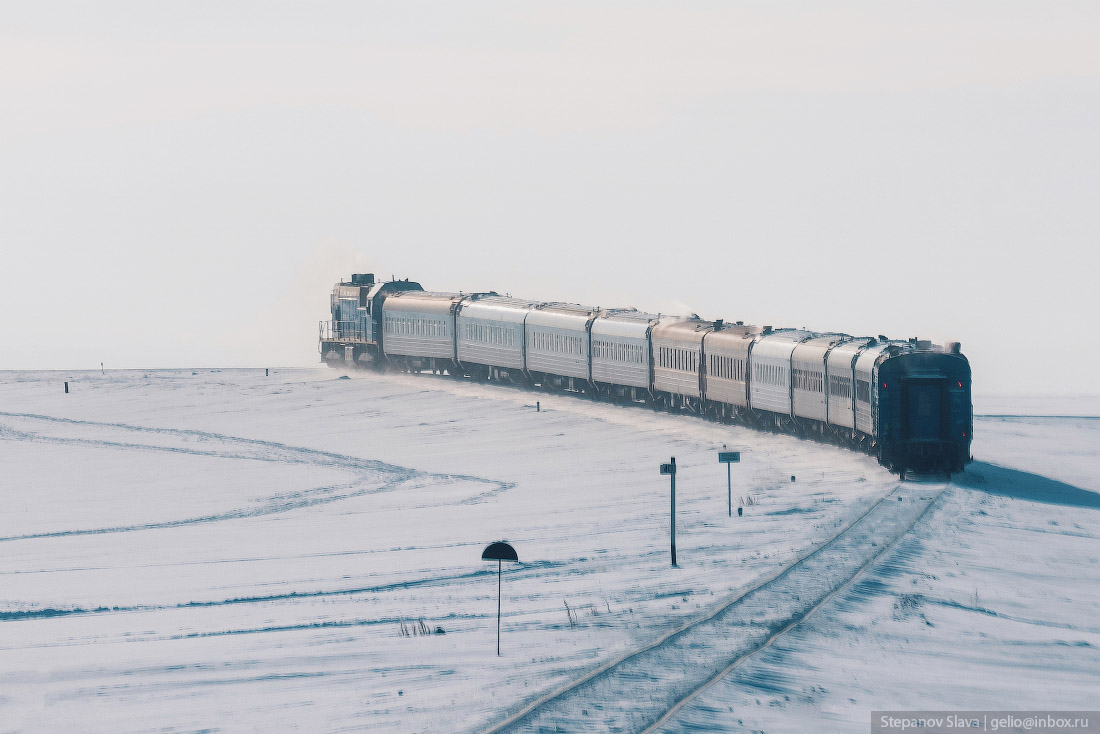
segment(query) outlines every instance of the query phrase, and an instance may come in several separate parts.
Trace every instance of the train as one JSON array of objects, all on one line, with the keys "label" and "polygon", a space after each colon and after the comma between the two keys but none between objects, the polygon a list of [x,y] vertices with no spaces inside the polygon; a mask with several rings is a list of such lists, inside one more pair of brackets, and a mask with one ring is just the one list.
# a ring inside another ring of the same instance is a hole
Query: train
[{"label": "train", "polygon": [[331,319],[319,323],[319,348],[323,362],[335,366],[420,372],[578,394],[594,399],[640,404],[838,444],[876,456],[880,463],[903,478],[907,472],[959,472],[970,462],[973,425],[970,364],[957,341],[939,345],[917,338],[902,340],[767,326],[642,312],[632,308],[601,308],[569,303],[535,301],[487,292],[431,292],[411,280],[377,281],[373,274],[356,274],[334,286],[330,297]]}]

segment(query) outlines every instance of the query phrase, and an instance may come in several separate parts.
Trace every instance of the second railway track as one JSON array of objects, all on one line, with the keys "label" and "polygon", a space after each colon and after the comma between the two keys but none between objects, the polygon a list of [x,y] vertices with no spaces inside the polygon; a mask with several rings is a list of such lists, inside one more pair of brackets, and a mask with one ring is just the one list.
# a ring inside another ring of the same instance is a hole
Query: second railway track
[{"label": "second railway track", "polygon": [[535,701],[485,730],[485,734],[591,731],[641,732],[654,730],[690,698],[807,617],[909,531],[946,489],[946,484],[903,483],[831,539],[745,593],[731,599],[703,619],[696,620],[646,646],[630,652]]}]

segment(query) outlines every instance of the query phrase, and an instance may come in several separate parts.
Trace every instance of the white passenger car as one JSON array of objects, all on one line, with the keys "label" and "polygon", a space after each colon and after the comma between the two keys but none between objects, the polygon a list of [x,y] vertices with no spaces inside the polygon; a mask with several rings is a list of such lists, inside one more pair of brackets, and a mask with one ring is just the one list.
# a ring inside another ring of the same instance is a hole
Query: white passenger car
[{"label": "white passenger car", "polygon": [[766,411],[789,416],[792,412],[791,379],[791,357],[797,344],[813,337],[814,333],[798,330],[779,330],[763,336],[755,343],[750,354],[750,407],[754,410]]},{"label": "white passenger car", "polygon": [[526,368],[534,380],[541,382],[551,381],[555,384],[562,384],[555,377],[582,379],[586,385],[591,378],[589,361],[590,349],[589,326],[598,314],[597,309],[573,304],[548,303],[537,305],[528,313],[525,326],[526,336]]},{"label": "white passenger car", "polygon": [[873,398],[878,394],[875,389],[876,371],[876,362],[889,347],[889,343],[881,342],[868,347],[857,356],[854,366],[855,394],[856,412],[855,416],[856,430],[869,435],[874,435]]},{"label": "white passenger car", "polygon": [[796,417],[819,422],[823,427],[826,423],[828,416],[828,401],[826,371],[826,359],[830,350],[846,337],[843,335],[833,334],[818,336],[798,343],[791,356],[793,413]]},{"label": "white passenger car", "polygon": [[623,388],[629,388],[629,396],[637,400],[639,389],[649,390],[651,383],[650,360],[650,331],[658,320],[657,315],[631,310],[605,310],[591,323],[591,380],[603,391],[613,391],[625,398],[628,394]]},{"label": "white passenger car", "polygon": [[875,342],[871,338],[853,338],[834,347],[829,353],[827,359],[827,375],[829,396],[828,401],[828,423],[832,426],[847,429],[855,429],[855,385],[853,375],[854,364],[859,354],[869,345]]},{"label": "white passenger car", "polygon": [[455,358],[455,343],[453,329],[455,307],[462,299],[462,295],[447,293],[435,293],[423,291],[406,291],[391,295],[383,302],[382,327],[382,349],[387,356],[400,356],[420,358],[433,358],[450,362]]},{"label": "white passenger car", "polygon": [[[751,347],[760,334],[760,328],[741,324],[721,325],[716,321],[716,330],[707,333],[704,338],[704,352],[706,357],[705,392],[706,400],[727,406],[744,407],[748,405],[748,361]],[[728,418],[731,411],[723,411]]]},{"label": "white passenger car", "polygon": [[713,322],[693,318],[687,319],[673,319],[663,318],[651,331],[653,358],[653,390],[658,393],[666,393],[673,398],[669,404],[683,403],[683,398],[688,398],[687,404],[702,397],[702,382],[700,374],[703,340],[706,334],[713,330]]},{"label": "white passenger car", "polygon": [[456,312],[456,360],[463,365],[481,365],[509,370],[522,371],[524,367],[524,321],[534,305],[532,302],[500,296],[474,296],[462,301]]}]

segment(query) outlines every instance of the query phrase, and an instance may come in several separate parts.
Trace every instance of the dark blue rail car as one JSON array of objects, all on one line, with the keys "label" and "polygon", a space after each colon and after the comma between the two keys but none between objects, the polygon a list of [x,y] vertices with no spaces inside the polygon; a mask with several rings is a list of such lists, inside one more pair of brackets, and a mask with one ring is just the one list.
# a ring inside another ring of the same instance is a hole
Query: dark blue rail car
[{"label": "dark blue rail car", "polygon": [[972,432],[971,373],[969,362],[962,354],[946,351],[910,351],[884,355],[877,368],[877,427],[880,458],[885,465],[901,472],[908,470],[924,471],[933,470],[959,471],[970,459]]}]

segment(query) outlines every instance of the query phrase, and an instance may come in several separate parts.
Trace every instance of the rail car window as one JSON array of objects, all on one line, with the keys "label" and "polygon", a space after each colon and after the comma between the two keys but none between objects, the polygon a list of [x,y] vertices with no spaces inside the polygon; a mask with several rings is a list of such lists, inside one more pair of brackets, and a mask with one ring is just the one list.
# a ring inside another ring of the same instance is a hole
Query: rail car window
[{"label": "rail car window", "polygon": [[812,370],[806,370],[797,368],[791,373],[795,388],[800,390],[819,393],[823,392],[823,373]]},{"label": "rail car window", "polygon": [[539,331],[533,331],[529,333],[528,342],[530,347],[537,350],[571,354],[583,354],[583,340],[579,337]]},{"label": "rail car window", "polygon": [[710,355],[709,364],[709,372],[712,376],[727,379],[744,381],[744,361],[725,356],[715,355]]},{"label": "rail car window", "polygon": [[510,326],[494,324],[465,323],[464,328],[465,338],[470,341],[474,341],[487,344],[510,347],[514,346],[515,330]]},{"label": "rail car window", "polygon": [[[657,353],[657,367],[687,372],[698,372],[699,365],[697,352],[691,350],[667,347],[659,347]],[[633,346],[629,355],[630,361],[640,363],[644,362],[645,355],[641,347]]]},{"label": "rail car window", "polygon": [[424,336],[430,337],[447,336],[449,332],[446,322],[439,320],[408,316],[386,316],[384,320],[383,329],[385,333],[393,335]]},{"label": "rail car window", "polygon": [[753,380],[759,384],[787,387],[787,372],[783,367],[776,365],[757,364],[754,365],[753,374]]},{"label": "rail car window", "polygon": [[[607,360],[630,363],[642,363],[643,352],[640,346],[636,345],[596,340],[593,344],[593,353],[595,357]],[[663,352],[658,353],[659,366],[663,366]]]},{"label": "rail car window", "polygon": [[830,395],[849,399],[852,395],[851,390],[851,378],[846,376],[834,375],[829,375]]},{"label": "rail car window", "polygon": [[[641,346],[636,345],[600,340],[592,340],[592,351],[595,358],[628,363],[643,363],[643,353]],[[663,359],[663,352],[659,354],[659,359]],[[658,366],[665,366],[660,361]]]},{"label": "rail car window", "polygon": [[870,390],[869,381],[858,379],[856,381],[856,396],[858,401],[868,403],[870,402]]}]

